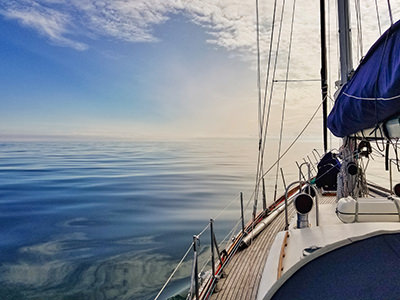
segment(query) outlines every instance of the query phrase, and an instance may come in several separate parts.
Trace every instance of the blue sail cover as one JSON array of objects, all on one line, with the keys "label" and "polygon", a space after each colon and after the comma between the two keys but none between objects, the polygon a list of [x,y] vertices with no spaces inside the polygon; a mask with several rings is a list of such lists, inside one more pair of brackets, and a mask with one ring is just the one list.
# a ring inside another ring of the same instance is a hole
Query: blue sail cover
[{"label": "blue sail cover", "polygon": [[355,133],[361,130],[374,127],[379,123],[391,117],[400,113],[400,20],[385,32],[370,49],[367,54],[358,67],[350,81],[345,84],[339,93],[334,106],[328,117],[327,126],[334,135],[338,137],[344,137]]}]

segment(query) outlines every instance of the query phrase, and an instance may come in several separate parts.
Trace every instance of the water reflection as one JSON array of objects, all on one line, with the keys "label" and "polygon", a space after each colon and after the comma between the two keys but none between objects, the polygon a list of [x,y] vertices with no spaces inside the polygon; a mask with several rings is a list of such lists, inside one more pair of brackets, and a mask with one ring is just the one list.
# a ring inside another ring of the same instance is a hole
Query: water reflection
[{"label": "water reflection", "polygon": [[[146,299],[154,290],[154,283],[163,281],[170,273],[176,262],[168,256],[152,253],[153,239],[149,237],[128,241],[120,241],[119,244],[132,243],[139,243],[151,246],[145,251],[138,251],[119,254],[100,259],[91,253],[93,245],[90,245],[84,235],[77,234],[62,239],[22,248],[20,252],[20,258],[17,262],[3,264],[0,269],[3,284],[9,288],[9,293],[32,299]],[[190,270],[190,262],[185,262],[175,279],[185,278]]]},{"label": "water reflection", "polygon": [[[210,218],[220,211],[233,199],[238,199],[215,223],[217,238],[222,239],[236,222],[240,214],[238,196],[239,190],[251,195],[255,173],[256,147],[252,140],[206,140],[188,142],[96,143],[1,143],[0,149],[0,299],[97,299],[151,299],[161,287],[191,243],[191,237],[205,226]],[[174,278],[170,292],[178,290],[187,283],[191,268],[191,261],[187,260]],[[206,260],[208,253],[207,245],[202,245],[201,265]],[[282,162],[288,182],[291,175],[297,176],[295,165],[291,174]],[[310,143],[309,149],[302,146],[296,155],[309,152],[315,144]],[[266,182],[269,192],[274,184],[274,173]]]},{"label": "water reflection", "polygon": [[[3,299],[79,299],[150,299],[160,288],[190,244],[192,235],[203,228],[213,211],[222,209],[227,201],[237,195],[239,183],[245,189],[251,185],[253,169],[251,164],[246,164],[248,152],[234,149],[231,144],[213,142],[212,148],[208,142],[174,143],[0,143],[0,291]],[[172,290],[178,289],[186,284],[192,263],[188,260],[173,279]],[[227,211],[226,220],[219,225],[220,232],[228,228],[230,220],[237,217],[238,203]]]}]

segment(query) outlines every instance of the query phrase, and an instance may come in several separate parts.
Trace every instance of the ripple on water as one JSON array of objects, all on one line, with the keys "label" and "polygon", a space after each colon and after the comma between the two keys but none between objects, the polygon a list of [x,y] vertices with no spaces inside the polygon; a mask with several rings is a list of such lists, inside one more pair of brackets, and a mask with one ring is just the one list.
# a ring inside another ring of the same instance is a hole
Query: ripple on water
[{"label": "ripple on water", "polygon": [[[0,251],[2,258],[0,269],[0,294],[11,299],[150,299],[162,285],[191,242],[191,236],[201,230],[216,210],[220,210],[241,191],[250,190],[254,176],[253,159],[242,147],[238,148],[238,142],[195,141],[190,143],[148,142],[138,143],[98,142],[76,143],[69,142],[45,143],[0,143]],[[227,210],[217,230],[217,236],[223,236],[238,216],[239,201]],[[170,289],[175,290],[187,284],[192,262],[187,261],[177,275]]]}]

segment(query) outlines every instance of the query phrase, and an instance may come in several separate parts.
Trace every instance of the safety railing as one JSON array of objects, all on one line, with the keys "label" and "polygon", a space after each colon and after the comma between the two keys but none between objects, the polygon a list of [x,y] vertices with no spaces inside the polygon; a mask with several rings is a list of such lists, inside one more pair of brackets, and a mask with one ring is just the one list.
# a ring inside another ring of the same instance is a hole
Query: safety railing
[{"label": "safety railing", "polygon": [[[250,198],[245,206],[242,192],[238,196],[229,203],[213,218],[209,222],[198,234],[193,236],[192,242],[182,258],[154,299],[154,300],[165,299],[166,295],[163,294],[180,267],[189,259],[191,251],[193,254],[193,259],[190,277],[191,281],[189,290],[186,299],[206,299],[210,296],[212,291],[215,287],[217,280],[223,276],[223,270],[240,244],[240,239],[244,234],[246,229],[245,224],[245,218],[246,212],[250,215]],[[240,200],[240,217],[236,220],[234,225],[231,229],[220,242],[218,242],[215,230],[214,222],[233,204],[237,203],[238,199]],[[200,241],[208,240],[203,236],[208,232],[210,235],[209,239],[210,243],[206,245],[204,252],[200,250]],[[203,265],[201,267],[201,261],[203,261]],[[239,225],[242,228],[239,230]],[[209,257],[204,259],[207,255]]]},{"label": "safety railing", "polygon": [[[287,207],[290,203],[283,204],[295,191],[288,195],[288,191],[292,185],[286,186],[284,174],[281,167],[281,174],[284,190],[286,195],[279,198],[277,202],[267,207],[265,193],[265,186],[263,181],[263,209],[254,217],[250,204],[252,199],[254,199],[254,192],[244,204],[244,196],[242,192],[234,199],[230,202],[213,218],[208,223],[199,234],[193,236],[192,242],[182,258],[154,299],[157,300],[166,295],[163,294],[167,286],[172,280],[177,271],[190,256],[190,252],[192,252],[192,264],[190,278],[190,286],[186,298],[188,300],[208,300],[216,288],[218,280],[224,276],[224,269],[233,256],[242,245],[242,241],[254,228],[262,219],[285,206],[285,216],[287,226],[288,224],[288,216]],[[215,231],[215,222],[227,209],[239,200],[240,202],[240,217],[236,220],[234,225],[231,229],[219,243]],[[299,172],[299,182],[309,182],[310,178],[316,175],[316,170],[315,166],[321,157],[318,151],[315,148],[300,165],[296,162]],[[302,166],[307,166],[307,178],[302,172]],[[210,240],[205,246],[200,247],[200,241]],[[209,238],[202,236],[208,232]],[[246,214],[249,219],[246,225]],[[315,162],[310,159],[314,158]],[[200,248],[204,248],[203,252]]]}]

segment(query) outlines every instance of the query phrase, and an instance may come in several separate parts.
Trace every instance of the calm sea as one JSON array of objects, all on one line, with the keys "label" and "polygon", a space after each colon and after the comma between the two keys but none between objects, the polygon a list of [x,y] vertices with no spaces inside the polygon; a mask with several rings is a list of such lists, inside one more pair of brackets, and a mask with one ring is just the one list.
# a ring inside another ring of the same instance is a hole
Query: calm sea
[{"label": "calm sea", "polygon": [[[245,202],[251,195],[255,174],[257,144],[254,140],[215,139],[177,142],[0,142],[0,299],[97,299],[153,299],[161,287],[190,245],[194,234],[199,233],[208,223],[209,219],[224,209],[223,213],[216,218],[215,225],[217,238],[221,241],[235,224],[240,216],[239,191],[245,192]],[[160,299],[165,299],[186,288],[189,282],[191,264],[190,257],[184,263]],[[204,258],[208,257],[209,232],[205,232],[201,239],[200,247]],[[288,181],[298,174],[292,159],[290,168],[283,162]],[[302,153],[309,153],[312,145],[301,147],[291,155],[301,161]],[[274,174],[266,181],[269,191],[274,185]]]}]

